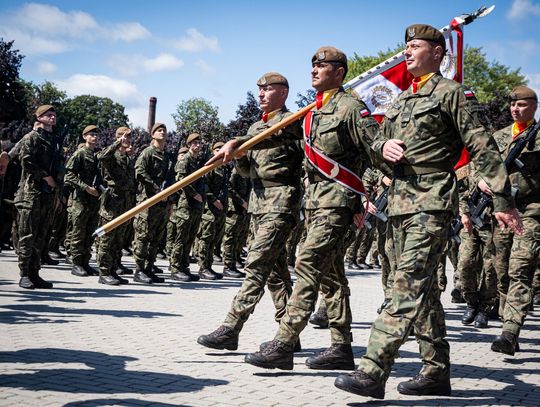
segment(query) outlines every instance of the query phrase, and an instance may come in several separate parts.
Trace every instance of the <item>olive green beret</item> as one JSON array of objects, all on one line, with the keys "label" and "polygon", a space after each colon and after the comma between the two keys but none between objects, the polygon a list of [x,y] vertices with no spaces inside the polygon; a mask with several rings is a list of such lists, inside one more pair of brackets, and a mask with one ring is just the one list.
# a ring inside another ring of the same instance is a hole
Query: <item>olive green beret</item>
[{"label": "olive green beret", "polygon": [[184,146],[182,147],[178,150],[178,154],[182,154],[188,152],[188,148]]},{"label": "olive green beret", "polygon": [[531,99],[537,101],[538,101],[537,95],[535,91],[530,88],[526,86],[518,86],[511,91],[509,97],[511,101],[527,99]]},{"label": "olive green beret", "polygon": [[131,135],[131,129],[127,128],[129,127],[122,126],[118,128],[115,133],[116,137],[118,138],[122,136],[127,136]]},{"label": "olive green beret", "polygon": [[193,141],[197,139],[200,139],[201,135],[197,133],[193,133],[189,135],[187,139],[186,144],[188,144],[188,145]]},{"label": "olive green beret", "polygon": [[167,131],[165,124],[156,122],[152,127],[151,132],[152,135],[156,130],[160,128],[164,128],[166,132],[166,129]]},{"label": "olive green beret", "polygon": [[36,117],[39,117],[43,115],[47,112],[49,111],[53,111],[54,113],[55,109],[54,106],[50,105],[41,105],[36,109],[35,114]]},{"label": "olive green beret", "polygon": [[437,29],[429,25],[423,24],[413,24],[408,27],[405,31],[405,43],[415,39],[420,39],[429,41],[434,42],[446,49],[446,42],[443,34]]},{"label": "olive green beret", "polygon": [[222,148],[220,147],[224,146],[224,142],[220,141],[215,142],[212,146],[212,150],[219,148]]},{"label": "olive green beret", "polygon": [[342,64],[347,69],[347,58],[344,52],[334,47],[330,46],[323,46],[318,49],[315,53],[312,58],[312,64],[316,63],[325,62],[337,62]]},{"label": "olive green beret", "polygon": [[98,129],[99,128],[95,125],[89,125],[85,127],[82,133],[83,136]]},{"label": "olive green beret", "polygon": [[285,86],[289,88],[288,80],[282,75],[276,72],[269,72],[265,74],[257,81],[257,86],[263,86],[275,84],[279,84]]}]

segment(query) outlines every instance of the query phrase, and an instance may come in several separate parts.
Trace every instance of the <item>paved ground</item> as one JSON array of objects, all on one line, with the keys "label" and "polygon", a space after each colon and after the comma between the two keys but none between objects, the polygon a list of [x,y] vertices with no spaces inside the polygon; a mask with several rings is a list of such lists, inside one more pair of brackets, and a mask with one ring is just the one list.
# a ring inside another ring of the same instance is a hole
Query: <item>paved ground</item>
[{"label": "paved ground", "polygon": [[[0,259],[0,406],[178,406],[244,405],[263,406],[316,406],[373,404],[405,406],[458,405],[476,406],[491,405],[540,405],[540,357],[538,353],[540,341],[540,320],[538,312],[529,316],[520,341],[522,351],[509,359],[490,352],[490,343],[500,331],[500,321],[491,321],[491,328],[484,330],[461,326],[459,320],[464,306],[451,304],[448,292],[442,295],[447,310],[448,336],[451,346],[453,393],[451,397],[409,397],[398,394],[395,387],[402,380],[413,376],[419,370],[418,347],[414,340],[405,344],[388,384],[385,401],[373,401],[338,390],[332,384],[338,372],[311,371],[304,366],[305,358],[329,345],[328,331],[307,327],[301,337],[304,351],[296,357],[293,372],[267,371],[243,363],[244,355],[257,349],[260,343],[273,337],[276,326],[273,320],[273,307],[268,295],[264,297],[242,333],[238,352],[212,351],[196,344],[197,337],[216,328],[224,317],[231,300],[241,283],[228,278],[217,282],[178,283],[168,280],[165,284],[150,286],[132,283],[126,286],[109,288],[98,284],[96,277],[80,278],[72,276],[67,265],[45,268],[41,274],[56,285],[53,290],[24,291],[17,286],[18,274],[14,252],[2,252]],[[357,357],[364,352],[371,322],[382,299],[379,272],[350,272],[353,312],[354,351]],[[127,258],[125,264],[133,266],[132,259]]]}]

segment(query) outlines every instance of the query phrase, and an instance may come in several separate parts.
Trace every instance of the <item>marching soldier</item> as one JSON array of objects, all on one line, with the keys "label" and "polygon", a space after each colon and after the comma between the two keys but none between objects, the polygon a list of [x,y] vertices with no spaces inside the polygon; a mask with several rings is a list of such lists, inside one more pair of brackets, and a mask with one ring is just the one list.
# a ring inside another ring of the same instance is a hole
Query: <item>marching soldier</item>
[{"label": "marching soldier", "polygon": [[[540,249],[540,145],[537,133],[518,157],[523,167],[514,164],[509,169],[509,174],[512,185],[518,191],[516,203],[523,220],[525,232],[521,235],[515,233],[511,247],[508,272],[509,284],[505,300],[501,292],[501,301],[504,305],[502,314],[503,322],[502,332],[493,343],[491,347],[493,351],[510,355],[514,355],[517,346],[519,335],[533,298],[532,282],[537,266]],[[514,120],[513,124],[495,133],[494,137],[503,157],[507,156],[517,141],[526,135],[528,129],[536,124],[534,117],[538,104],[537,94],[530,88],[523,86],[519,86],[510,93],[510,109]],[[493,188],[487,188],[483,191],[492,194]]]},{"label": "marching soldier", "polygon": [[69,238],[69,252],[70,260],[73,265],[71,274],[78,276],[98,275],[98,272],[89,265],[93,240],[92,234],[98,225],[99,199],[103,186],[101,180],[101,175],[95,150],[99,131],[96,125],[87,125],[81,134],[85,142],[83,146],[76,150],[66,164],[66,184],[71,190],[68,207],[68,221],[69,229],[66,234]]},{"label": "marching soldier", "polygon": [[[166,231],[167,221],[167,201],[162,201],[139,213],[135,219],[134,224],[135,235],[133,252],[136,265],[136,270],[133,281],[149,284],[154,283],[163,283],[164,279],[155,275],[153,269],[160,243]],[[149,147],[143,150],[137,159],[135,165],[135,175],[138,183],[137,192],[137,202],[139,203],[153,196],[161,191],[166,180],[169,167],[169,160],[164,150],[167,139],[167,129],[163,123],[155,123],[150,131],[152,139]]]},{"label": "marching soldier", "polygon": [[[235,350],[238,346],[238,339],[240,331],[264,293],[264,286],[268,287],[276,309],[275,318],[279,323],[285,311],[285,306],[292,290],[292,282],[286,262],[286,242],[298,219],[301,195],[300,180],[302,160],[302,151],[297,140],[301,135],[300,123],[296,122],[285,128],[269,139],[258,144],[237,162],[238,173],[250,177],[253,186],[249,202],[249,211],[252,215],[253,227],[253,237],[244,269],[246,276],[239,291],[233,300],[228,314],[223,324],[212,333],[198,337],[198,343],[209,348]],[[289,88],[288,80],[279,73],[269,72],[262,76],[257,82],[259,89],[259,100],[263,115],[262,119],[251,126],[246,136],[231,140],[221,149],[231,151],[242,142],[266,130],[291,114],[285,106]],[[299,345],[296,338],[291,349]]]},{"label": "marching soldier", "polygon": [[449,237],[450,222],[458,207],[457,183],[453,168],[459,158],[463,144],[467,147],[479,174],[486,180],[494,193],[494,211],[500,227],[507,225],[519,231],[522,226],[510,192],[510,184],[502,161],[491,138],[482,125],[477,102],[473,94],[454,81],[443,78],[438,70],[446,49],[444,36],[436,28],[418,23],[407,28],[405,32],[405,59],[408,71],[414,76],[413,84],[398,97],[387,111],[380,133],[371,147],[376,155],[393,164],[393,179],[390,187],[388,208],[396,254],[396,265],[391,303],[374,321],[365,355],[361,358],[358,369],[352,374],[339,376],[334,383],[338,388],[367,397],[384,398],[385,385],[399,349],[413,329],[419,344],[424,367],[414,379],[399,384],[398,392],[410,395],[451,395],[449,346],[444,337],[446,330],[436,271]]}]

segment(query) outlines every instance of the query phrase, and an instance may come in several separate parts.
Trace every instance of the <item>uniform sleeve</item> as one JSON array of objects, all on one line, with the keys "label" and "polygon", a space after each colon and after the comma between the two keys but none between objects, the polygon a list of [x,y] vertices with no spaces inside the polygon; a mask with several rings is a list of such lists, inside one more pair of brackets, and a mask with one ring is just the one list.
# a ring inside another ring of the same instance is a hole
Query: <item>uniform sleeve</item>
[{"label": "uniform sleeve", "polygon": [[75,189],[79,190],[84,191],[88,185],[80,179],[81,163],[81,155],[79,151],[76,151],[69,159],[66,165],[66,185]]},{"label": "uniform sleeve", "polygon": [[112,144],[101,151],[97,156],[98,158],[102,163],[107,164],[114,160],[114,155],[116,151],[120,146],[121,144],[121,140],[119,139]]},{"label": "uniform sleeve", "polygon": [[36,138],[31,136],[25,136],[21,141],[20,159],[21,165],[24,171],[30,174],[33,179],[39,182],[45,177],[52,175],[35,163],[39,162],[38,161],[37,156],[38,152],[36,146]]},{"label": "uniform sleeve", "polygon": [[136,180],[144,187],[147,196],[152,196],[159,192],[160,186],[155,183],[148,171],[148,169],[150,166],[151,154],[145,149],[139,156],[136,161],[135,166],[135,170]]},{"label": "uniform sleeve", "polygon": [[[185,155],[184,159],[178,161],[175,168],[176,176],[176,180],[178,181],[184,178],[189,175],[192,171],[189,171],[189,165],[191,158]],[[198,194],[197,190],[194,188],[193,184],[189,184],[183,188],[184,193],[188,196],[193,197]]]}]

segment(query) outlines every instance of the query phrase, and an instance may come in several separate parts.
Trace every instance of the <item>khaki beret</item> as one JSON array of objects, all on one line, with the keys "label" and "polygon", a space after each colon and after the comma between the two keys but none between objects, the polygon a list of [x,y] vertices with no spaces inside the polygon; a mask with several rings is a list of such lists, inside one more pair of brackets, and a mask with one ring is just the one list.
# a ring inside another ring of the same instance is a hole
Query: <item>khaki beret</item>
[{"label": "khaki beret", "polygon": [[122,136],[127,136],[131,135],[131,129],[125,126],[122,126],[118,128],[115,133],[116,137],[118,138]]},{"label": "khaki beret", "polygon": [[184,153],[188,152],[189,149],[186,147],[185,146],[181,147],[178,151],[178,154],[184,154]]},{"label": "khaki beret", "polygon": [[527,99],[531,99],[537,101],[538,101],[537,95],[535,91],[530,88],[526,86],[519,86],[515,88],[510,92],[509,97],[511,101]]},{"label": "khaki beret", "polygon": [[437,29],[429,25],[423,24],[413,24],[408,27],[405,31],[405,43],[415,39],[420,39],[429,41],[434,42],[446,49],[446,42],[443,34]]},{"label": "khaki beret", "polygon": [[221,148],[225,143],[221,141],[219,141],[215,142],[212,146],[212,150],[219,148]]},{"label": "khaki beret", "polygon": [[330,46],[323,46],[318,49],[315,53],[312,58],[312,64],[316,63],[325,62],[335,62],[340,63],[347,68],[347,58],[344,52],[334,47]]},{"label": "khaki beret", "polygon": [[197,133],[193,133],[189,135],[187,139],[186,144],[188,144],[188,145],[193,141],[197,139],[200,139],[201,135]]},{"label": "khaki beret", "polygon": [[156,122],[152,127],[151,132],[151,136],[157,129],[161,128],[164,128],[166,132],[166,129],[167,131],[165,124]]},{"label": "khaki beret", "polygon": [[39,117],[43,115],[47,112],[49,111],[53,111],[54,113],[55,109],[54,106],[50,105],[41,105],[36,109],[35,114],[36,117]]},{"label": "khaki beret", "polygon": [[99,128],[95,125],[89,125],[85,127],[82,133],[83,136],[98,129]]},{"label": "khaki beret", "polygon": [[279,84],[285,86],[289,88],[288,80],[282,75],[276,72],[269,72],[265,74],[257,81],[257,86],[263,86],[275,84]]}]

